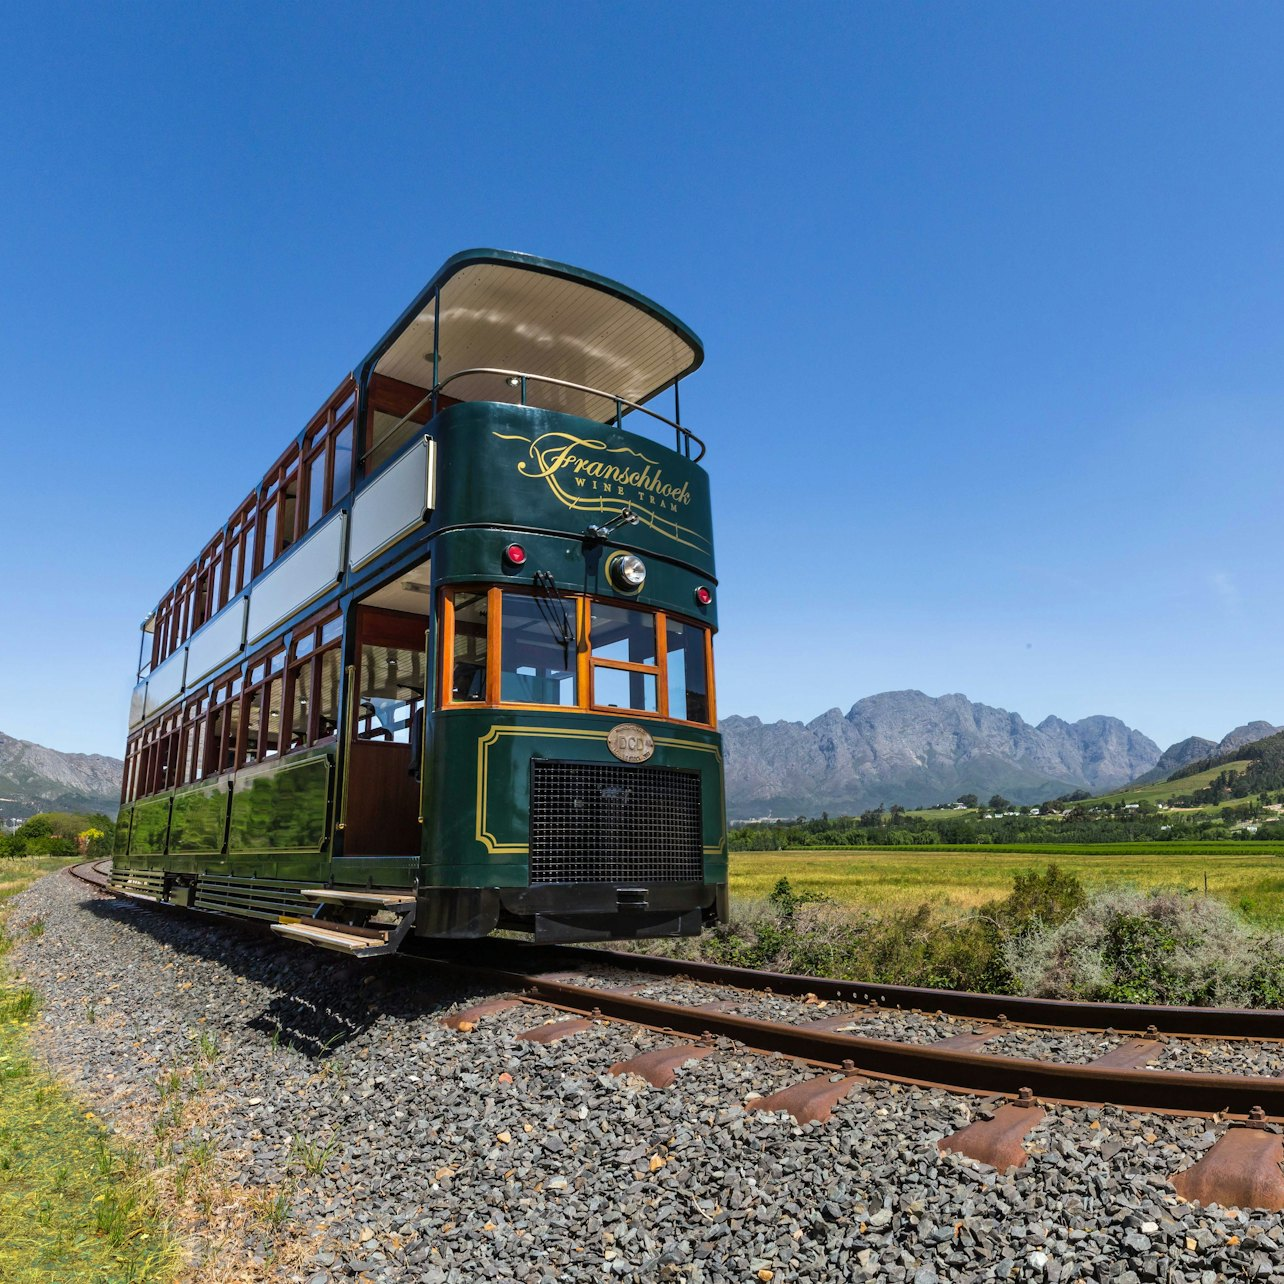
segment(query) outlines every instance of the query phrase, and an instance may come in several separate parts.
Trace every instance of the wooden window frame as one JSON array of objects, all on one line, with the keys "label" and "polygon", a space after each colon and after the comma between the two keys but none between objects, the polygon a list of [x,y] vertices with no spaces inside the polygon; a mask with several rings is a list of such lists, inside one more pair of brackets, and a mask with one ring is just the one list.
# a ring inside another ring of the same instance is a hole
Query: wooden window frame
[{"label": "wooden window frame", "polygon": [[[335,490],[335,465],[338,440],[346,429],[352,429],[352,448],[355,452],[356,382],[350,376],[337,389],[305,429],[302,440],[298,505],[299,516],[299,536],[319,523],[351,492],[355,473],[353,466],[349,465],[348,485],[338,494]],[[323,454],[325,459],[322,475],[323,497],[315,520],[311,520],[312,504],[313,465]]]},{"label": "wooden window frame", "polygon": [[[586,693],[587,707],[590,711],[614,716],[625,714],[669,720],[667,709],[667,674],[665,670],[666,655],[663,644],[667,639],[667,616],[665,612],[608,598],[590,597],[585,622],[584,639],[590,662],[589,686]],[[592,651],[592,603],[648,614],[652,621],[656,661],[652,664],[637,662],[594,658]],[[595,701],[595,674],[600,667],[620,671],[654,676],[656,684],[656,710],[650,710],[599,705]]]},{"label": "wooden window frame", "polygon": [[[263,751],[264,731],[263,724],[270,706],[271,689],[274,683],[280,683],[284,694],[288,649],[283,641],[278,640],[246,662],[245,675],[240,694],[240,710],[237,745],[234,770],[283,756],[280,744],[280,727],[276,751],[266,757]],[[254,758],[249,758],[249,740],[251,729],[251,711],[255,697],[262,697],[258,710],[258,724]]]},{"label": "wooden window frame", "polygon": [[[436,670],[437,694],[435,709],[485,708],[629,715],[714,731],[717,723],[711,628],[705,623],[680,614],[622,602],[613,598],[581,594],[557,594],[562,601],[575,604],[577,640],[577,702],[573,705],[556,705],[502,700],[502,600],[505,592],[535,596],[516,586],[492,585],[452,585],[442,588],[439,600],[439,663]],[[668,708],[668,624],[671,619],[702,631],[709,722],[672,717]],[[485,699],[480,701],[461,701],[453,699],[453,673],[455,622],[454,600],[456,593],[485,594],[487,606]],[[592,658],[591,617],[593,603],[646,613],[654,620],[657,660],[652,666],[635,662]],[[593,704],[593,674],[597,667],[654,675],[657,685],[657,710],[651,711]]]},{"label": "wooden window frame", "polygon": [[[227,524],[227,588],[224,604],[242,593],[251,583],[255,575],[254,562],[258,555],[258,496],[257,491],[239,505]],[[254,548],[247,560],[247,543],[252,537],[255,542]]]},{"label": "wooden window frame", "polygon": [[136,733],[127,740],[124,767],[122,773],[121,800],[122,805],[133,801],[136,796],[136,783],[140,750],[141,733]]},{"label": "wooden window frame", "polygon": [[[350,374],[266,474],[262,482],[237,508],[208,543],[197,560],[188,566],[162,598],[155,612],[151,669],[158,667],[208,620],[249,587],[252,581],[310,528],[309,474],[305,471],[320,450],[326,453],[324,504],[318,522],[351,492],[358,476],[358,435],[356,425],[357,382]],[[348,482],[341,494],[335,494],[335,464],[338,441],[345,431],[351,434]],[[263,548],[262,514],[274,501],[279,509],[270,550]],[[286,494],[294,483],[294,521],[282,522]],[[247,559],[246,551],[251,540],[254,546]]]},{"label": "wooden window frame", "polygon": [[[296,669],[305,664],[309,665],[309,692],[308,725],[305,744],[279,748],[278,753],[282,757],[331,743],[337,743],[342,723],[342,710],[338,710],[334,730],[324,735],[320,733],[320,695],[323,655],[338,653],[342,670],[342,649],[344,636],[342,611],[331,604],[292,630],[288,645],[283,648],[284,664],[281,673],[283,682],[282,709],[282,736],[284,741],[287,719],[292,716]],[[336,622],[340,625],[338,635],[322,641],[327,629]]]}]

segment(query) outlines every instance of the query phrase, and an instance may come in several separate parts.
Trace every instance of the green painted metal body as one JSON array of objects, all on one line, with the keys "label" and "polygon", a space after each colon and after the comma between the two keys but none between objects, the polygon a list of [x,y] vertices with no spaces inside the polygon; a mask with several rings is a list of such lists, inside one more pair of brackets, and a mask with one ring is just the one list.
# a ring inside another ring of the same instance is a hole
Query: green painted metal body
[{"label": "green painted metal body", "polygon": [[[699,773],[706,889],[725,886],[727,862],[721,740],[715,729],[633,715],[554,709],[442,707],[441,692],[435,690],[426,714],[420,850],[417,855],[345,855],[342,824],[347,726],[335,743],[280,757],[121,808],[115,869],[184,888],[196,883],[195,903],[269,917],[291,910],[300,887],[328,885],[417,889],[423,899],[436,889],[524,889],[528,887],[530,764],[536,758],[613,764],[607,733],[622,720],[646,725],[656,743],[649,765]],[[708,477],[702,468],[679,452],[616,426],[525,406],[472,401],[441,410],[424,429],[436,444],[436,502],[423,524],[337,583],[332,595],[345,609],[344,666],[354,658],[353,608],[357,602],[426,557],[432,560],[427,669],[438,686],[441,666],[436,644],[442,588],[461,585],[530,584],[538,571],[566,592],[664,610],[716,629],[716,604],[699,605],[696,588],[716,585]],[[607,561],[619,550],[641,555],[649,571],[641,593],[622,593],[608,578]],[[585,538],[588,526],[605,523],[626,505],[641,519],[601,539]],[[504,562],[503,549],[516,539],[526,548],[527,560],[519,569]],[[362,368],[362,385],[379,351]],[[289,638],[291,620],[274,637]]]},{"label": "green painted metal body", "polygon": [[[599,714],[546,712],[513,714],[484,710],[455,710],[438,714],[434,724],[430,774],[425,795],[424,881],[431,885],[461,887],[526,887],[527,879],[531,759],[615,763],[606,743],[609,730],[623,719]],[[709,730],[648,723],[657,745],[648,765],[700,773],[707,883],[727,881],[720,736]]]}]

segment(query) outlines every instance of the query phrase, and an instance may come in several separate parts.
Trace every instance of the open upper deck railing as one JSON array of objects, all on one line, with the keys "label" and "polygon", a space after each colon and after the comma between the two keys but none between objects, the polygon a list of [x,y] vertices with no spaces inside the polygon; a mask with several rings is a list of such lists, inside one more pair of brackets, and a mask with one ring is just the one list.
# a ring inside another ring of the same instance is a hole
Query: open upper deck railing
[{"label": "open upper deck railing", "polygon": [[437,413],[439,396],[445,388],[458,379],[471,376],[491,376],[503,379],[508,386],[518,390],[520,406],[527,405],[528,383],[534,382],[561,387],[594,396],[615,405],[614,425],[622,429],[622,419],[625,408],[640,412],[669,426],[675,431],[675,449],[693,462],[698,462],[704,457],[707,448],[703,440],[676,421],[616,394],[555,377],[502,368],[477,367],[456,371],[441,381],[395,423],[388,427],[363,453],[363,461],[409,422],[430,402],[433,416]]}]

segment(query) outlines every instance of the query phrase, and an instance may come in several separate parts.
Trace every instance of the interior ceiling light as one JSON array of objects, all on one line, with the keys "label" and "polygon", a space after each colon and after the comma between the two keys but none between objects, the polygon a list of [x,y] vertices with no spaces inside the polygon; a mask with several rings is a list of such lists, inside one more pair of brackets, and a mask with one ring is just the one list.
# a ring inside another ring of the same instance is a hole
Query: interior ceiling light
[{"label": "interior ceiling light", "polygon": [[506,378],[505,382],[509,387],[516,388],[520,386],[521,380],[520,376],[511,375]]},{"label": "interior ceiling light", "polygon": [[524,547],[517,543],[512,543],[505,548],[504,553],[505,558],[512,566],[520,566],[524,564],[527,556]]},{"label": "interior ceiling light", "polygon": [[641,558],[633,554],[622,553],[616,555],[610,562],[610,576],[617,586],[627,591],[636,592],[643,586],[646,576],[646,566]]}]

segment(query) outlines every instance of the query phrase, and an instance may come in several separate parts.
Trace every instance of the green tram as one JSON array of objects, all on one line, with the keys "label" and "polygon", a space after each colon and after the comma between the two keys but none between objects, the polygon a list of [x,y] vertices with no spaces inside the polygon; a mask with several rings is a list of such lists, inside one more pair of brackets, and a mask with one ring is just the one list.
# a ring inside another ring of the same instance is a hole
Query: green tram
[{"label": "green tram", "polygon": [[[711,655],[717,608],[709,494],[702,442],[681,424],[678,384],[704,357],[697,335],[663,308],[624,286],[580,269],[518,253],[479,249],[454,255],[315,415],[144,622],[112,872],[117,889],[197,909],[268,920],[279,933],[360,956],[393,951],[408,937],[473,938],[503,927],[552,941],[691,935],[726,916],[726,819]],[[672,419],[647,404],[672,388]]]}]

